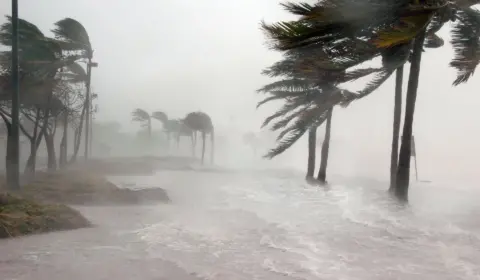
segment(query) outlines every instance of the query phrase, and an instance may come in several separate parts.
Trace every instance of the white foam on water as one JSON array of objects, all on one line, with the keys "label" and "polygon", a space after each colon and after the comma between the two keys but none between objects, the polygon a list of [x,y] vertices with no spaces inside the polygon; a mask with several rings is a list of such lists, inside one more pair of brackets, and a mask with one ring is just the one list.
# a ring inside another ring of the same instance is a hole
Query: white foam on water
[{"label": "white foam on water", "polygon": [[400,207],[392,203],[384,190],[352,185],[333,185],[328,189],[310,186],[290,174],[266,172],[262,176],[260,172],[241,173],[179,172],[187,177],[182,183],[165,187],[174,200],[165,220],[156,225],[142,230],[138,233],[150,246],[151,253],[166,259],[207,279],[283,279],[476,279],[479,267],[464,260],[463,269],[449,270],[443,259],[439,258],[438,241],[445,241],[456,253],[480,260],[480,254],[464,250],[470,239],[477,236],[478,232],[457,226],[452,218],[463,213],[465,206],[457,208],[444,205],[442,212],[426,208],[436,204],[434,200],[424,205],[412,203],[412,207]]}]

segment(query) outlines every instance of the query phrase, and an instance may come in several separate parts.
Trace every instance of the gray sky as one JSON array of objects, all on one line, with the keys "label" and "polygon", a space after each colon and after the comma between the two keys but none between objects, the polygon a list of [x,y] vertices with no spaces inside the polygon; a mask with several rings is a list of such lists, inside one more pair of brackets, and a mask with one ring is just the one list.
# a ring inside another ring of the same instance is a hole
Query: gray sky
[{"label": "gray sky", "polygon": [[[99,95],[100,119],[121,121],[127,129],[137,128],[130,120],[130,112],[138,106],[149,111],[163,110],[171,117],[183,117],[188,111],[201,110],[210,114],[218,126],[226,126],[231,115],[243,130],[258,130],[266,110],[255,111],[255,104],[259,98],[254,91],[269,80],[260,75],[260,71],[277,60],[279,55],[265,48],[263,35],[259,29],[259,20],[264,19],[268,22],[290,18],[274,0],[247,0],[237,1],[205,0],[201,1],[145,0],[138,1],[122,0],[112,1],[84,0],[80,1],[66,0],[20,0],[20,17],[32,22],[48,34],[54,22],[65,17],[71,17],[80,21],[88,30],[99,68],[94,69],[92,86]],[[414,133],[416,137],[420,177],[432,180],[460,180],[475,181],[480,179],[476,166],[480,153],[480,127],[477,122],[480,118],[479,76],[474,76],[468,84],[453,88],[454,71],[447,66],[453,52],[448,44],[440,50],[430,50],[424,55],[416,111]],[[336,109],[334,113],[330,172],[387,177],[388,172],[393,102],[393,78],[370,97],[351,105],[348,109]],[[286,156],[295,158],[302,169],[305,158],[305,146],[300,144]],[[3,14],[10,14],[10,1],[1,1],[0,10]],[[448,42],[448,27],[442,33]]]}]

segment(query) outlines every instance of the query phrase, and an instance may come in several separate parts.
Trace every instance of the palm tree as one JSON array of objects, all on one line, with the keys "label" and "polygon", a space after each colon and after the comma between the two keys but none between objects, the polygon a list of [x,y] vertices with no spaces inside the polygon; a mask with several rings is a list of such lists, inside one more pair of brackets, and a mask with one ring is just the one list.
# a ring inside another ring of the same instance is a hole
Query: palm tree
[{"label": "palm tree", "polygon": [[146,127],[147,129],[149,138],[151,139],[152,135],[151,118],[150,114],[146,111],[142,109],[138,108],[132,112],[132,121],[139,122],[141,123],[141,127]]},{"label": "palm tree", "polygon": [[[301,120],[305,111],[310,109],[313,111],[324,106],[329,106],[328,101],[325,96],[335,91],[335,87],[330,83],[325,82],[325,84],[316,83],[309,79],[293,78],[283,80],[275,82],[265,86],[257,91],[267,93],[270,95],[257,105],[259,106],[269,101],[281,98],[284,100],[285,104],[283,108],[273,115],[266,119],[263,126],[268,125],[272,120],[280,118],[281,119],[271,126],[274,131],[284,128],[295,119]],[[304,125],[302,132],[297,135],[302,136],[304,132],[308,130],[308,144],[309,152],[306,178],[309,180],[313,178],[315,166],[316,140],[316,133],[318,126],[322,124],[325,119],[327,122],[324,141],[322,147],[320,169],[317,178],[321,183],[326,183],[326,172],[331,129],[331,122],[333,107],[330,107],[326,114],[318,116],[310,115],[313,121],[309,126]],[[294,137],[284,141],[275,149],[271,150],[267,157],[272,158],[283,152],[300,138]],[[288,128],[280,133],[279,140],[290,130]]]},{"label": "palm tree", "polygon": [[[390,55],[395,48],[410,52],[411,42],[416,41],[412,51],[411,65],[403,136],[396,179],[396,195],[400,198],[406,200],[408,192],[412,126],[422,49],[424,44],[434,43],[440,40],[435,34],[448,20],[457,19],[454,24],[452,42],[457,53],[451,64],[459,73],[454,85],[464,82],[471,76],[480,60],[477,57],[479,26],[479,12],[469,7],[477,1],[414,1],[348,0],[340,2],[332,0],[326,0],[313,5],[288,3],[283,5],[287,10],[302,17],[298,21],[282,22],[271,25],[263,24],[263,28],[271,40],[273,48],[281,51],[296,49],[311,48],[321,53],[328,49],[328,53],[338,56],[337,60],[346,61],[345,65],[353,66],[381,55],[384,59],[383,68],[373,81],[377,85],[382,84],[393,72],[407,60],[403,57],[395,63],[395,56]],[[366,94],[359,93],[348,102],[364,97]],[[344,53],[350,53],[346,60]],[[346,102],[340,99],[336,102]]]},{"label": "palm tree", "polygon": [[390,178],[390,186],[389,191],[394,193],[395,187],[396,177],[398,158],[398,153],[400,130],[402,99],[403,73],[403,66],[400,66],[396,71],[395,91],[394,100],[394,107],[393,128],[391,150]]},{"label": "palm tree", "polygon": [[165,126],[165,124],[168,120],[168,118],[167,114],[161,111],[156,111],[151,114],[151,117],[159,121]]},{"label": "palm tree", "polygon": [[[71,64],[78,59],[78,55],[65,54],[57,41],[47,37],[33,24],[25,20],[19,19],[19,59],[21,87],[20,103],[24,106],[29,107],[33,106],[40,107],[45,111],[44,114],[43,128],[38,136],[39,141],[43,136],[47,125],[51,109],[50,103],[52,99],[53,93],[58,82],[57,74],[59,69],[67,65]],[[12,32],[12,19],[7,16],[7,22],[0,27],[0,42],[4,45],[11,46]],[[11,52],[2,52],[1,62],[4,74],[10,76],[10,62]],[[11,85],[3,86],[3,91],[1,95],[2,100],[10,100]],[[35,155],[39,142],[37,139],[32,139],[32,145],[31,156]],[[10,149],[14,149],[14,147],[7,144],[7,177],[10,172],[9,161]],[[33,157],[33,168],[35,161]]]},{"label": "palm tree", "polygon": [[[66,85],[70,84],[87,83],[88,76],[85,70],[77,61],[71,64],[66,66],[60,74],[62,81],[65,81]],[[69,117],[71,114],[70,110],[67,106],[63,115],[63,125],[62,148],[60,152],[62,158],[60,161],[64,166],[67,162],[68,140],[68,134]],[[74,152],[71,158],[70,162],[75,162],[79,151],[80,146],[83,127],[83,122],[87,107],[83,106],[79,122],[78,132],[75,136],[74,147]],[[71,98],[68,88],[63,91],[63,98],[67,103]]]},{"label": "palm tree", "polygon": [[202,165],[204,162],[206,134],[210,134],[211,138],[211,153],[210,158],[212,164],[214,161],[214,154],[215,142],[214,144],[215,132],[214,127],[211,119],[206,113],[202,112],[194,112],[187,114],[183,121],[184,124],[194,132],[192,133],[200,132],[202,137],[202,154],[201,159]]},{"label": "palm tree", "polygon": [[83,25],[75,19],[69,18],[65,18],[55,23],[56,28],[52,30],[56,37],[62,44],[62,48],[69,51],[80,52],[81,56],[87,59],[87,77],[85,82],[86,86],[85,104],[86,110],[85,120],[86,124],[85,129],[85,160],[88,156],[89,133],[90,129],[91,105],[90,89],[91,79],[91,73],[92,69],[96,64],[92,62],[93,56],[93,50],[88,33]]},{"label": "palm tree", "polygon": [[317,131],[317,127],[311,127],[308,133],[308,151],[307,170],[306,179],[309,180],[313,179],[315,170],[316,154],[316,139],[317,139],[316,135]]}]

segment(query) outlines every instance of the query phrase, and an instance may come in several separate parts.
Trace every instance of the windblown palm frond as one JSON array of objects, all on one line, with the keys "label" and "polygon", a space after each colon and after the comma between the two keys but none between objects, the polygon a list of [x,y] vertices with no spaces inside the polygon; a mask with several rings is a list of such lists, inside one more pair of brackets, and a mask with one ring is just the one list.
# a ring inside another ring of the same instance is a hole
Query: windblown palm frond
[{"label": "windblown palm frond", "polygon": [[449,65],[453,67],[457,70],[457,77],[453,83],[455,85],[466,82],[474,73],[477,66],[480,62],[480,13],[478,10],[471,8],[458,10],[456,15],[457,21],[453,23],[453,26],[451,30],[451,43],[454,49],[455,56]]},{"label": "windblown palm frond", "polygon": [[271,83],[271,84],[266,85],[258,90],[256,91],[258,92],[262,92],[264,93],[274,91],[302,91],[306,89],[307,88],[311,88],[315,86],[316,85],[312,82],[304,79],[292,78],[294,79],[285,79]]},{"label": "windblown palm frond", "polygon": [[144,122],[150,120],[150,114],[144,110],[139,108],[136,108],[132,113],[132,120],[135,121],[140,122]]},{"label": "windblown palm frond", "polygon": [[282,22],[269,25],[262,21],[261,27],[269,38],[271,47],[278,50],[287,50],[315,44],[326,44],[349,38],[360,37],[366,38],[378,47],[389,47],[409,41],[415,37],[418,32],[426,26],[436,12],[449,4],[446,0],[432,1],[384,0],[326,0],[313,5],[303,3],[299,4],[287,3],[283,5],[288,11],[302,17],[298,21]]},{"label": "windblown palm frond", "polygon": [[55,37],[63,43],[62,47],[66,50],[79,50],[85,52],[86,58],[91,58],[93,55],[92,45],[91,45],[89,36],[85,28],[81,23],[74,19],[70,18],[65,18],[55,23],[56,28],[51,31],[55,34]]},{"label": "windblown palm frond", "polygon": [[280,134],[277,140],[279,142],[277,146],[273,149],[268,152],[265,156],[267,158],[272,158],[279,155],[289,148],[296,142],[312,127],[318,126],[324,122],[326,118],[326,113],[322,114],[319,112],[324,110],[323,109],[315,106],[311,106],[305,108],[301,111],[293,113],[295,114],[296,121],[280,133]]},{"label": "windblown palm frond", "polygon": [[161,123],[166,123],[168,120],[167,114],[163,112],[159,111],[156,111],[152,113],[151,117],[157,120],[163,122]]},{"label": "windblown palm frond", "polygon": [[87,74],[85,70],[77,61],[66,66],[65,69],[66,71],[60,73],[61,78],[62,78],[67,81],[73,83],[79,83],[86,82],[87,80]]}]

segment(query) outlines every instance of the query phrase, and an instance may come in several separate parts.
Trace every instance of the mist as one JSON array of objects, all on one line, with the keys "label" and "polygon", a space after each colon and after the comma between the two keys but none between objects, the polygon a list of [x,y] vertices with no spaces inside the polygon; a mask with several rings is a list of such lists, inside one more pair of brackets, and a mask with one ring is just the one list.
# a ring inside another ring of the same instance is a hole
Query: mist
[{"label": "mist", "polygon": [[[36,23],[48,36],[53,22],[66,16],[78,19],[89,31],[99,66],[92,74],[92,91],[98,94],[99,111],[96,117],[97,122],[115,121],[121,123],[123,130],[134,133],[140,128],[131,121],[130,112],[137,107],[148,111],[163,110],[170,116],[181,118],[188,112],[200,110],[209,113],[219,131],[258,132],[263,119],[273,108],[254,109],[261,97],[255,91],[269,80],[260,74],[262,69],[279,59],[279,55],[266,48],[263,35],[258,27],[261,19],[271,22],[292,17],[279,8],[277,0],[229,2],[223,1],[143,1],[139,4],[124,0],[113,3],[87,0],[83,1],[48,1],[20,3],[20,17]],[[479,179],[475,166],[476,159],[480,156],[480,129],[474,121],[480,117],[477,107],[480,103],[480,98],[475,89],[480,85],[475,77],[467,84],[455,88],[451,86],[454,74],[448,63],[453,54],[447,43],[445,47],[425,53],[423,61],[428,62],[422,67],[414,129],[417,145],[420,177],[442,181],[475,181]],[[330,172],[363,176],[386,177],[391,132],[394,79],[390,79],[380,90],[345,109],[334,110]],[[306,152],[304,140],[279,158],[287,158],[292,165],[304,169]],[[234,147],[227,151],[230,162],[241,155]],[[0,10],[5,14],[11,8],[6,0],[0,4]],[[448,41],[448,28],[444,28],[440,34]]]}]

